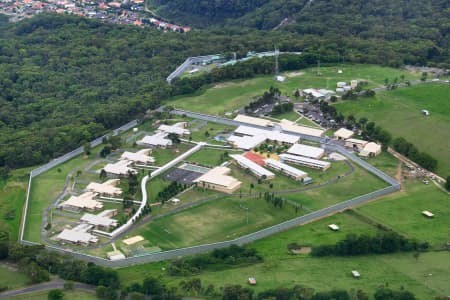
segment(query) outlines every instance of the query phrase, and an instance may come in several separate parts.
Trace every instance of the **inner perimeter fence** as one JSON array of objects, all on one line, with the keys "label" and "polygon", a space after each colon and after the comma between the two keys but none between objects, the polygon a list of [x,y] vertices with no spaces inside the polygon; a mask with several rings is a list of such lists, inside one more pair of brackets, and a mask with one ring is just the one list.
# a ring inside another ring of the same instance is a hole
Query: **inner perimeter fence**
[{"label": "inner perimeter fence", "polygon": [[[400,190],[400,184],[394,179],[361,159],[341,146],[336,144],[327,138],[310,136],[289,132],[285,133],[300,135],[303,139],[322,143],[328,151],[337,151],[358,165],[381,179],[390,185],[390,186],[313,212],[307,214],[231,240],[219,242],[152,253],[144,254],[114,261],[99,257],[77,252],[71,249],[50,245],[45,246],[47,250],[71,255],[75,258],[88,262],[92,262],[105,267],[118,268],[146,263],[179,258],[185,256],[204,253],[217,249],[228,247],[232,245],[244,245],[275,234],[348,209],[362,204],[383,196]],[[82,147],[81,147],[51,162],[32,171],[30,177],[20,232],[20,240],[22,244],[29,245],[41,245],[38,243],[24,240],[23,236],[32,178],[84,152]],[[248,124],[224,118],[191,112],[178,110],[175,110],[171,112],[178,115],[183,115],[212,122],[235,126],[245,125],[250,126]],[[115,130],[112,134],[118,134],[119,132],[127,130],[137,125],[137,121],[133,121]],[[93,141],[90,145],[95,146],[100,144],[103,138],[102,137]],[[261,128],[263,127],[255,125],[253,127]],[[147,193],[143,189],[142,193]]]},{"label": "inner perimeter fence", "polygon": [[[59,157],[54,159],[47,163],[35,169],[30,172],[28,185],[26,195],[25,204],[23,210],[22,218],[20,226],[20,233],[19,240],[24,243],[24,234],[25,226],[26,222],[25,222],[28,210],[32,179],[37,176],[77,156],[82,154],[84,151],[84,147],[82,146],[74,150]],[[113,136],[117,135],[134,127],[138,124],[138,120],[133,120],[122,126],[114,130],[109,134],[104,135],[90,142],[91,147],[96,147],[102,143],[104,138],[109,136]]]}]

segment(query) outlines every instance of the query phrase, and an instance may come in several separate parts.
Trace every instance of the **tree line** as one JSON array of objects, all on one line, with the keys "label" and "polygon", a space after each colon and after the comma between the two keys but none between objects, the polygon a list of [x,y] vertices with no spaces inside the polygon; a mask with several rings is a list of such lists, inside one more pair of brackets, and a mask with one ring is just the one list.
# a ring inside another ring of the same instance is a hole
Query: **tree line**
[{"label": "tree line", "polygon": [[171,262],[168,271],[171,276],[183,276],[197,274],[205,270],[218,270],[227,268],[231,266],[246,265],[262,262],[263,258],[259,255],[255,249],[233,245],[229,247],[221,249],[216,249],[207,254],[196,255],[192,257],[180,258]]},{"label": "tree line", "polygon": [[429,246],[427,242],[421,243],[415,240],[408,239],[394,232],[383,232],[374,236],[370,236],[366,234],[359,235],[349,234],[342,240],[333,245],[325,245],[313,247],[311,255],[316,257],[331,256],[333,255],[338,256],[351,256],[373,254],[384,254],[398,252],[421,251],[427,250]]}]

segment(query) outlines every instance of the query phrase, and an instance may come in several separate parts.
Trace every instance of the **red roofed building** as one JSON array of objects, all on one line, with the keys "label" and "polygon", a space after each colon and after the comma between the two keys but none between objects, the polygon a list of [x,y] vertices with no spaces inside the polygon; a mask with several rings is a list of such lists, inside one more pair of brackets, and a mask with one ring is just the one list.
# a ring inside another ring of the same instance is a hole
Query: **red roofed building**
[{"label": "red roofed building", "polygon": [[245,153],[244,156],[245,157],[248,159],[261,166],[263,166],[265,165],[264,158],[256,153],[248,151],[248,152]]}]

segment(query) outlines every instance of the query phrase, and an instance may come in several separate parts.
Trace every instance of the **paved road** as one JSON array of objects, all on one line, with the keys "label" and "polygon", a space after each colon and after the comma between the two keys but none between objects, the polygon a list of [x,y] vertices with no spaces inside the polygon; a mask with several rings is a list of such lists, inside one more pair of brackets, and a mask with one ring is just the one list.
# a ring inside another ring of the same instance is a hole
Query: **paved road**
[{"label": "paved road", "polygon": [[[59,279],[52,281],[48,282],[31,286],[16,290],[8,291],[0,293],[0,299],[4,299],[15,296],[31,293],[50,290],[55,289],[64,289],[64,281]],[[74,289],[79,289],[87,291],[95,291],[96,287],[91,285],[80,283],[74,283]]]}]

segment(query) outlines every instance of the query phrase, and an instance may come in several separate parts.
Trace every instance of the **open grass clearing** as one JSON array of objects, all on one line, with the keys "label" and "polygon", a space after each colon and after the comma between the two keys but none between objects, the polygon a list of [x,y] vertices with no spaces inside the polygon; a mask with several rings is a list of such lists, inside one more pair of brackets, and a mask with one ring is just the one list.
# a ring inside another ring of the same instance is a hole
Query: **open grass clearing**
[{"label": "open grass clearing", "polygon": [[8,180],[0,180],[0,230],[9,233],[10,240],[16,240],[19,236],[19,230],[23,204],[25,200],[28,181],[28,175],[23,170],[13,171]]},{"label": "open grass clearing", "polygon": [[159,166],[161,166],[169,162],[174,159],[178,156],[185,152],[193,147],[193,145],[191,144],[180,143],[173,146],[169,148],[157,148],[153,149],[151,156],[155,158],[156,162],[155,164]]},{"label": "open grass clearing", "polygon": [[316,189],[308,190],[303,192],[285,195],[282,196],[285,198],[294,201],[312,210],[317,210],[352,198],[369,193],[382,188],[387,187],[387,183],[385,183],[380,179],[374,175],[355,165],[355,172],[348,176],[340,179],[336,182],[326,186]]},{"label": "open grass clearing", "polygon": [[32,179],[29,204],[25,229],[24,239],[37,242],[40,242],[40,232],[42,216],[45,209],[58,195],[63,189],[68,175],[71,174],[75,177],[77,169],[83,171],[85,167],[94,161],[101,146],[92,150],[92,154],[88,157],[82,155],[72,159],[65,163],[53,168],[42,174]]},{"label": "open grass clearing", "polygon": [[[450,169],[450,157],[449,153],[450,145],[450,85],[446,84],[427,84],[429,83],[405,88],[401,88],[397,90],[379,93],[373,98],[354,101],[339,102],[336,105],[337,110],[347,116],[353,114],[357,119],[365,117],[387,130],[395,137],[403,137],[413,144],[420,150],[428,153],[438,160],[438,166],[437,173],[445,177],[447,176]],[[430,111],[430,116],[426,117],[421,113],[422,108]]]},{"label": "open grass clearing", "polygon": [[391,176],[391,177],[395,177],[396,176],[399,164],[399,160],[389,153],[384,151],[381,154],[375,157],[371,157],[366,159],[366,161],[378,169]]},{"label": "open grass clearing", "polygon": [[[297,284],[303,286],[311,287],[318,291],[324,291],[334,289],[356,290],[361,289],[372,295],[379,286],[389,284],[390,288],[397,290],[404,288],[416,294],[418,299],[430,299],[440,295],[448,295],[450,291],[448,284],[448,279],[450,275],[450,252],[432,252],[420,254],[418,258],[414,257],[413,253],[401,253],[389,255],[378,255],[351,257],[336,257],[314,258],[307,255],[291,255],[286,248],[289,243],[296,242],[301,245],[308,245],[312,246],[334,243],[344,238],[346,234],[368,234],[373,235],[379,232],[377,228],[348,213],[340,213],[321,220],[292,229],[252,243],[248,246],[254,248],[264,257],[264,263],[240,268],[233,268],[221,271],[206,271],[190,278],[200,278],[204,286],[212,284],[217,288],[230,284],[239,284],[245,287],[248,276],[255,276],[259,284],[251,288],[258,292],[272,288],[283,287],[291,287]],[[170,286],[176,286],[187,277],[169,277],[166,272],[169,262],[161,262],[120,269],[119,274],[122,281],[127,283],[139,281],[146,276],[162,276],[163,280]],[[350,270],[358,270],[363,276],[358,280],[352,278]],[[333,223],[337,224],[341,227],[339,232],[332,231],[326,226]]]},{"label": "open grass clearing", "polygon": [[[304,74],[301,76],[288,78],[286,82],[282,83],[274,81],[272,75],[264,76],[242,81],[236,81],[221,83],[212,88],[203,89],[192,95],[187,96],[177,97],[168,102],[172,106],[183,109],[199,112],[218,115],[223,115],[227,112],[232,112],[237,109],[248,104],[255,97],[261,95],[272,86],[277,87],[281,90],[282,94],[291,96],[296,88],[324,88],[335,89],[337,81],[349,81],[353,79],[367,80],[369,83],[369,87],[375,87],[383,84],[385,78],[393,79],[402,75],[411,80],[419,78],[420,75],[403,70],[371,65],[346,65],[342,66],[325,67],[321,68],[322,75],[318,77],[316,68],[310,68],[301,70]],[[338,69],[342,69],[344,73],[338,74]]]},{"label": "open grass clearing", "polygon": [[[288,219],[301,215],[301,210],[297,214],[291,206],[287,205],[282,208],[274,208],[272,204],[267,203],[264,199],[232,197],[214,200],[176,214],[161,218],[149,223],[144,227],[139,228],[136,233],[141,235],[154,246],[158,246],[164,250],[232,239],[237,237],[281,222]],[[247,210],[244,208],[248,208],[248,224],[246,220],[247,216]]]},{"label": "open grass clearing", "polygon": [[3,287],[7,287],[8,290],[15,289],[28,285],[32,282],[31,281],[28,276],[18,271],[17,266],[12,266],[14,265],[8,264],[0,263],[0,286]]},{"label": "open grass clearing", "polygon": [[185,159],[189,162],[193,162],[199,164],[203,166],[214,167],[218,166],[229,159],[225,153],[232,154],[236,153],[236,150],[230,149],[222,149],[204,148]]},{"label": "open grass clearing", "polygon": [[[414,238],[420,241],[426,241],[435,247],[441,247],[449,241],[450,216],[450,196],[440,190],[432,184],[428,185],[424,185],[419,181],[409,181],[405,183],[405,191],[396,193],[362,207],[356,209],[356,211],[409,237]],[[436,216],[433,218],[427,218],[420,213],[425,210],[431,211]]]}]

